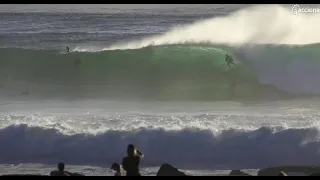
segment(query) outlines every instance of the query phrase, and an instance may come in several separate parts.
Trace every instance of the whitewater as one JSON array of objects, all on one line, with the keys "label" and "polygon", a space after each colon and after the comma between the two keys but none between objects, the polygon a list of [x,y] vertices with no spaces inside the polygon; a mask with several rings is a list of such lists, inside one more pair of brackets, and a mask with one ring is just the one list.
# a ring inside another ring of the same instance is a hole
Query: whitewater
[{"label": "whitewater", "polygon": [[[0,174],[15,173],[48,173],[58,161],[63,161],[73,170],[89,175],[113,175],[107,168],[114,162],[120,162],[125,155],[127,144],[133,143],[146,154],[141,164],[143,175],[155,175],[160,164],[169,163],[191,174],[200,175],[220,175],[229,173],[229,169],[241,169],[254,174],[260,168],[279,165],[319,165],[319,98],[320,92],[319,69],[319,13],[293,14],[290,5],[220,5],[73,5],[32,5],[0,5],[0,144],[2,148],[0,152]],[[236,65],[229,68],[224,60],[227,53],[233,57]],[[78,59],[82,62],[77,68],[73,62]],[[71,53],[64,52],[67,45],[72,49]]]}]

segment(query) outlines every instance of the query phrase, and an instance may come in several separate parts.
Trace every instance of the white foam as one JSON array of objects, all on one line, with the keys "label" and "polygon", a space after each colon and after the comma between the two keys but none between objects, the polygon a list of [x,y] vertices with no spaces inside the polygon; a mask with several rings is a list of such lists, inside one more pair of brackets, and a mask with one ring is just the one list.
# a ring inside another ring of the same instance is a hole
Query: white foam
[{"label": "white foam", "polygon": [[295,15],[290,8],[286,8],[279,5],[259,5],[240,10],[228,15],[199,21],[192,24],[181,27],[176,27],[162,35],[159,35],[145,38],[141,40],[120,44],[116,44],[106,48],[103,50],[126,49],[136,49],[152,45],[180,44],[189,43],[207,43],[236,45],[240,45],[249,43],[254,44],[307,44],[320,42],[320,37],[319,33],[320,27],[319,23],[320,13],[308,13]]},{"label": "white foam", "polygon": [[63,161],[69,164],[82,164],[93,165],[110,163],[120,161],[125,154],[126,146],[131,143],[135,144],[145,153],[145,157],[142,162],[142,166],[146,166],[159,165],[163,163],[170,163],[182,168],[220,168],[224,169],[241,168],[260,168],[266,166],[286,164],[313,165],[320,160],[318,152],[319,142],[319,131],[313,128],[301,129],[286,129],[280,128],[277,130],[264,127],[257,130],[249,131],[244,131],[232,129],[226,130],[219,135],[215,135],[209,130],[204,130],[188,128],[177,131],[167,131],[163,129],[147,129],[143,128],[130,131],[107,131],[98,135],[79,134],[75,135],[65,135],[54,129],[46,129],[39,127],[29,127],[25,125],[19,125],[17,126],[11,126],[0,130],[0,145],[7,148],[1,148],[0,163],[55,163],[58,161]]}]

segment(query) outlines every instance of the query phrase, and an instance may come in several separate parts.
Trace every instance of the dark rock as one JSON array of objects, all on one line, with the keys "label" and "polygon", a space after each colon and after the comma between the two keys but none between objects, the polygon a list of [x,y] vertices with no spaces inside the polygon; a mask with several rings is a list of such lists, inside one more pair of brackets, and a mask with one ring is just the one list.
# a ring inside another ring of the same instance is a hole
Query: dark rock
[{"label": "dark rock", "polygon": [[186,174],[180,171],[176,168],[169,164],[165,164],[161,165],[161,166],[157,174],[157,176],[187,176]]},{"label": "dark rock", "polygon": [[232,170],[229,175],[230,176],[253,176],[249,174],[241,171],[239,170]]}]

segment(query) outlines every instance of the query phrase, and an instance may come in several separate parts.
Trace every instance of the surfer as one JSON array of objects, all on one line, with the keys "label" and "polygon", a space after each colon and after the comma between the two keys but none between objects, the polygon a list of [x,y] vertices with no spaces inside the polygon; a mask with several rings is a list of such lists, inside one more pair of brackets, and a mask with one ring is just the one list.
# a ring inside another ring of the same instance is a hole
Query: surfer
[{"label": "surfer", "polygon": [[233,63],[233,61],[232,57],[227,54],[226,55],[225,62],[226,60],[228,67],[229,65],[229,69],[231,67],[230,64],[236,65]]},{"label": "surfer", "polygon": [[71,52],[70,48],[67,46],[66,45],[66,50],[68,53]]}]

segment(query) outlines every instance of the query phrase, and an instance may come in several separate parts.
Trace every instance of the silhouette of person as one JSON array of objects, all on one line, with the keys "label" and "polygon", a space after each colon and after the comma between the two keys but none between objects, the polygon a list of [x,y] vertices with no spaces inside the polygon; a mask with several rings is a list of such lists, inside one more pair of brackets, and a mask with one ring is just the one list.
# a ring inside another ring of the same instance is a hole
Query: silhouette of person
[{"label": "silhouette of person", "polygon": [[64,172],[65,166],[65,164],[60,162],[59,164],[58,162],[58,170],[55,170],[50,172],[50,176],[70,176],[69,172],[65,171]]},{"label": "silhouette of person", "polygon": [[141,158],[143,158],[143,153],[136,148],[135,147],[134,145],[130,144],[129,144],[127,148],[127,157],[123,158],[122,163],[123,167],[126,172],[126,176],[141,176],[139,170],[139,166]]},{"label": "silhouette of person", "polygon": [[117,163],[113,163],[110,169],[111,169],[115,171],[115,175],[113,176],[121,176],[121,168],[119,164]]}]

